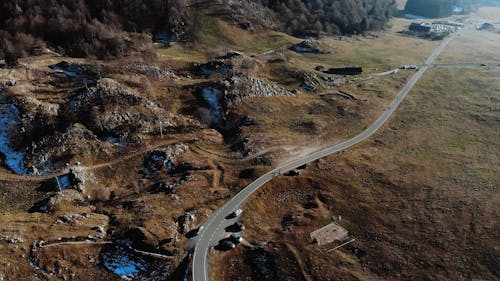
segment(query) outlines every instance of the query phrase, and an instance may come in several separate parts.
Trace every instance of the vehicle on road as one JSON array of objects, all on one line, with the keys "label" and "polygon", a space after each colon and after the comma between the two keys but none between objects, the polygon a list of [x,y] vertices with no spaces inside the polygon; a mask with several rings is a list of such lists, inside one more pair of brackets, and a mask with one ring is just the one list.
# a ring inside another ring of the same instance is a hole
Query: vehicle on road
[{"label": "vehicle on road", "polygon": [[229,237],[230,241],[234,243],[232,244],[238,244],[242,241],[242,237],[236,233],[232,233]]},{"label": "vehicle on road", "polygon": [[241,215],[242,211],[242,209],[237,209],[231,213],[227,216],[226,215],[226,219],[229,219],[237,217]]},{"label": "vehicle on road", "polygon": [[235,222],[235,223],[231,225],[226,227],[225,230],[228,232],[239,232],[244,230],[245,228],[245,226],[240,222]]},{"label": "vehicle on road", "polygon": [[299,170],[303,170],[307,168],[308,167],[308,163],[307,163],[303,165],[302,165],[297,168]]},{"label": "vehicle on road", "polygon": [[408,68],[413,69],[415,69],[413,70],[418,69],[418,66],[416,65],[412,65]]},{"label": "vehicle on road", "polygon": [[295,170],[291,170],[284,174],[287,176],[296,176],[300,175],[300,172],[298,170],[294,169]]},{"label": "vehicle on road", "polygon": [[199,235],[204,229],[204,228],[203,224],[202,226],[200,226],[196,229],[195,234],[195,235]]},{"label": "vehicle on road", "polygon": [[487,64],[485,63],[481,63],[480,66],[487,66]]},{"label": "vehicle on road", "polygon": [[219,245],[221,249],[226,250],[230,249],[234,249],[236,246],[231,240],[227,239],[223,239],[219,241]]},{"label": "vehicle on road", "polygon": [[199,228],[192,229],[185,234],[186,237],[188,238],[192,238],[199,235],[205,228],[203,225],[201,226],[197,227]]},{"label": "vehicle on road", "polygon": [[[303,163],[312,162],[331,154],[342,151],[366,140],[381,128],[387,122],[401,102],[402,102],[410,91],[436,59],[454,38],[454,35],[443,41],[432,53],[427,59],[425,64],[421,66],[421,71],[418,71],[406,84],[395,98],[390,111],[384,113],[371,125],[365,127],[361,133],[351,139],[315,152],[301,159]],[[193,255],[193,281],[205,281],[209,279],[208,255],[211,239],[209,235],[203,235],[207,238],[198,240]],[[240,206],[248,199],[246,198],[276,176],[275,173],[267,173],[243,189],[239,194],[232,198],[229,202],[233,206]],[[222,220],[225,213],[215,212],[215,215],[209,220],[209,224],[217,224]],[[289,165],[277,167],[277,171],[288,169]],[[216,227],[213,234],[219,229]]]}]

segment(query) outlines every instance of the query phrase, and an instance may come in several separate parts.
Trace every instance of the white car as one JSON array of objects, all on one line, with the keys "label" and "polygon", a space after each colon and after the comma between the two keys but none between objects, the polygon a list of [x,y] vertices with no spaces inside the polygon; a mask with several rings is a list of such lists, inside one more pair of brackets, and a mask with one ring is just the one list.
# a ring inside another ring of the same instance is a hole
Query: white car
[{"label": "white car", "polygon": [[237,217],[241,215],[242,211],[242,209],[238,209],[240,208],[237,209],[231,213],[226,217],[228,219]]},{"label": "white car", "polygon": [[233,212],[235,215],[236,216],[240,216],[242,212],[242,209],[237,209]]},{"label": "white car", "polygon": [[195,235],[199,235],[204,229],[204,228],[203,224],[202,226],[199,226],[196,230]]}]

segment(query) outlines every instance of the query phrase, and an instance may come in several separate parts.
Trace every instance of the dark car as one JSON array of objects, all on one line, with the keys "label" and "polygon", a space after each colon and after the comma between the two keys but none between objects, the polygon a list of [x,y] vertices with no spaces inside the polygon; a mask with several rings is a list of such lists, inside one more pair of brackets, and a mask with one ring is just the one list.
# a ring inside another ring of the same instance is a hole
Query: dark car
[{"label": "dark car", "polygon": [[284,174],[287,176],[296,176],[300,175],[300,172],[298,170],[294,169],[295,170],[291,170]]},{"label": "dark car", "polygon": [[234,244],[238,244],[242,241],[242,237],[236,233],[232,233],[229,237],[228,239]]},{"label": "dark car", "polygon": [[195,234],[198,235],[204,230],[204,226],[200,226],[196,229]]},{"label": "dark car", "polygon": [[228,239],[223,239],[219,241],[219,245],[221,249],[226,250],[233,249],[237,246],[230,240]]},{"label": "dark car", "polygon": [[304,164],[298,167],[297,170],[302,170],[307,168],[308,166],[307,162],[306,164]]},{"label": "dark car", "polygon": [[245,229],[245,226],[240,222],[235,222],[235,223],[225,228],[226,231],[229,232],[239,232]]},{"label": "dark car", "polygon": [[185,236],[188,238],[192,238],[198,235],[202,232],[203,232],[204,228],[204,226],[202,225],[197,228],[193,229],[188,232],[187,232]]}]

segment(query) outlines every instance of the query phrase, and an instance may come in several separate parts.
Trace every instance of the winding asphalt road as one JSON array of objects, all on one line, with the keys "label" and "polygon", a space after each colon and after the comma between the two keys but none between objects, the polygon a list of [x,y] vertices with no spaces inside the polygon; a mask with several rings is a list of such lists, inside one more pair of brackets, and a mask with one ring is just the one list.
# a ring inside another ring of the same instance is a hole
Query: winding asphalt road
[{"label": "winding asphalt road", "polygon": [[406,96],[421,77],[431,66],[434,61],[443,51],[448,46],[446,45],[458,35],[454,34],[442,42],[433,52],[428,58],[425,63],[410,79],[383,114],[370,126],[353,138],[335,145],[310,154],[301,159],[288,163],[269,172],[259,178],[246,187],[219,209],[203,224],[205,228],[192,242],[195,248],[193,256],[193,281],[209,281],[208,251],[211,247],[216,245],[223,232],[225,227],[231,224],[234,220],[226,220],[225,217],[233,211],[238,208],[257,190],[275,177],[281,174],[334,153],[344,150],[363,141],[368,138],[383,126]]}]

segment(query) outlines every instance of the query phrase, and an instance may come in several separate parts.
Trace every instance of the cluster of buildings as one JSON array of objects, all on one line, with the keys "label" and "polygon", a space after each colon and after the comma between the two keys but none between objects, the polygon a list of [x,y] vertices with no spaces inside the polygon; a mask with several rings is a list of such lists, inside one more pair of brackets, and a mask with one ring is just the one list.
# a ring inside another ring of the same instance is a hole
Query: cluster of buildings
[{"label": "cluster of buildings", "polygon": [[500,33],[500,23],[492,23],[486,22],[482,24],[477,26],[476,28],[479,30],[486,31],[490,31]]},{"label": "cluster of buildings", "polygon": [[418,23],[414,22],[410,24],[409,29],[410,31],[419,32],[444,32],[451,33],[456,32],[463,28],[464,24],[456,22],[448,21],[436,21],[434,22],[428,22]]},{"label": "cluster of buildings", "polygon": [[423,23],[414,22],[410,24],[409,29],[406,33],[412,35],[420,37],[429,38],[433,40],[439,40],[447,36],[448,34],[456,32],[463,28],[464,24],[458,22],[448,21],[435,21],[433,22],[421,22]]}]

